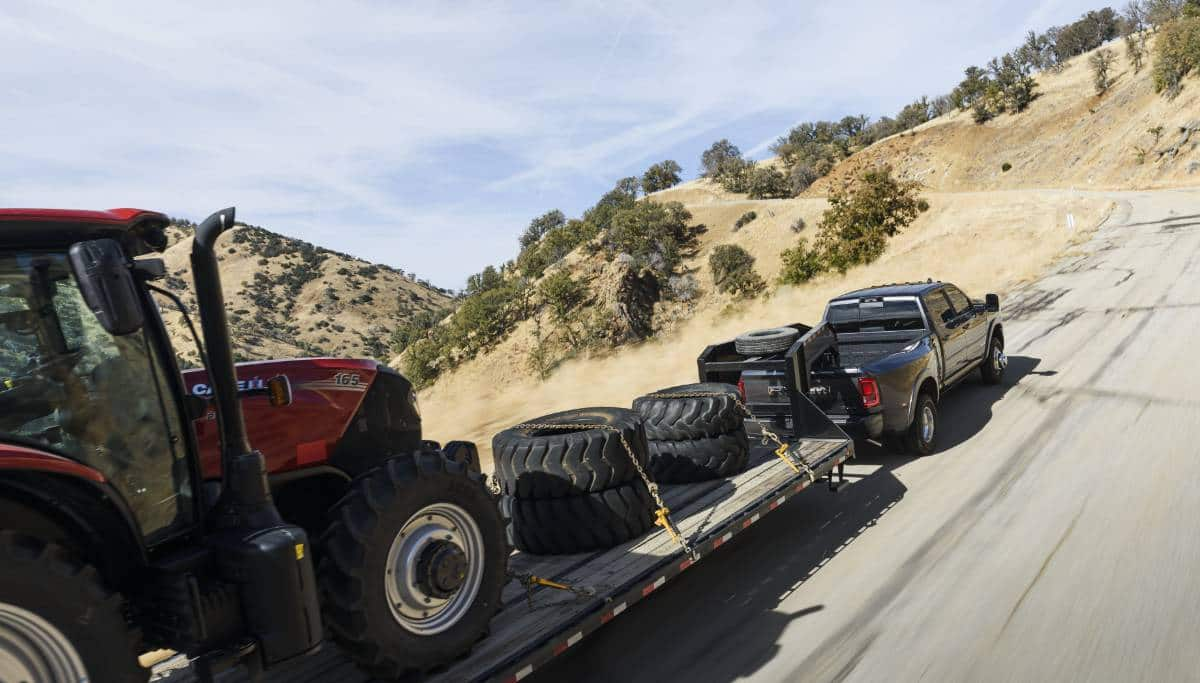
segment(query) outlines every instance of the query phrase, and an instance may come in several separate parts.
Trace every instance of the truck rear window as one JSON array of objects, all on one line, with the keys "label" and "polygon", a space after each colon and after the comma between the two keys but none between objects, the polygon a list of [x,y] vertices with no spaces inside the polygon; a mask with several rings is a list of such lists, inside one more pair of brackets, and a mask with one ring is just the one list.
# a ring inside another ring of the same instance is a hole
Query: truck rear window
[{"label": "truck rear window", "polygon": [[827,310],[826,319],[836,333],[881,332],[916,330],[924,330],[924,321],[916,300],[906,300],[862,299],[857,301],[831,303]]}]

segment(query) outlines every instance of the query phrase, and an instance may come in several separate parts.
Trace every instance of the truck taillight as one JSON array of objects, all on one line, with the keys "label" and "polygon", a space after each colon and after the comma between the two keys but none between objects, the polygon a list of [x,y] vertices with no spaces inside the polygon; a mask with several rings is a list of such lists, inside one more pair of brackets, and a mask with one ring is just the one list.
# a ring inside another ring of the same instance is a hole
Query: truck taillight
[{"label": "truck taillight", "polygon": [[742,401],[745,402],[746,400],[746,392],[744,379],[739,377],[737,384],[737,388],[739,392]]},{"label": "truck taillight", "polygon": [[879,389],[876,380],[869,378],[860,378],[858,382],[864,408],[872,408],[880,405],[881,399]]}]

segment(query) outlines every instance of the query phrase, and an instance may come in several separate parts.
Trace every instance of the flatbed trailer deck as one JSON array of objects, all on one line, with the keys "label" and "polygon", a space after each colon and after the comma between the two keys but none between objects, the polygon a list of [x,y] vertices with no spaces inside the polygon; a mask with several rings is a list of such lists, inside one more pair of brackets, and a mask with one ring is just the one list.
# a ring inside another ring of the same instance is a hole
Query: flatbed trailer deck
[{"label": "flatbed trailer deck", "polygon": [[[514,579],[504,589],[502,610],[493,618],[490,634],[476,645],[471,654],[430,677],[430,681],[519,681],[561,654],[693,565],[804,489],[826,478],[832,486],[844,463],[854,455],[853,443],[845,437],[795,440],[792,451],[810,470],[798,472],[765,447],[754,447],[747,470],[730,478],[699,483],[661,486],[662,495],[680,531],[691,546],[695,557],[689,557],[665,530],[659,528],[637,539],[605,551],[559,556],[541,556],[517,552],[510,558],[510,572],[538,576],[595,594],[587,595],[539,586],[528,592]],[[368,677],[341,655],[335,646],[328,644],[319,653],[272,672],[266,680],[302,683],[368,681]],[[177,683],[195,680],[186,668],[159,672],[154,679]]]}]

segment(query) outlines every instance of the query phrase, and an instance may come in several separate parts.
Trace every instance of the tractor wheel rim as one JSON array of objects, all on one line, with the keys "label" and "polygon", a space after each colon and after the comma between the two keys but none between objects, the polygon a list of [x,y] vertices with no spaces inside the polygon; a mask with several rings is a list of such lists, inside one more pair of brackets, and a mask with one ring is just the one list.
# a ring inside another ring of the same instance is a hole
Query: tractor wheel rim
[{"label": "tractor wheel rim", "polygon": [[11,604],[0,602],[0,681],[63,681],[80,682],[88,680],[88,674],[77,651],[70,641],[58,628],[37,614]]},{"label": "tractor wheel rim", "polygon": [[[456,625],[473,605],[482,584],[485,557],[482,531],[469,513],[459,506],[449,503],[435,503],[423,508],[409,518],[392,542],[387,558],[385,582],[385,592],[393,615],[399,624],[411,633],[424,636],[438,634]],[[428,589],[426,578],[419,575],[428,562],[431,552],[436,557],[451,557],[464,565],[460,584],[446,597],[440,597]],[[437,552],[448,545],[456,549],[456,553]]]},{"label": "tractor wheel rim", "polygon": [[926,405],[922,410],[921,419],[921,435],[923,443],[929,443],[932,441],[935,429],[935,420],[932,409]]}]

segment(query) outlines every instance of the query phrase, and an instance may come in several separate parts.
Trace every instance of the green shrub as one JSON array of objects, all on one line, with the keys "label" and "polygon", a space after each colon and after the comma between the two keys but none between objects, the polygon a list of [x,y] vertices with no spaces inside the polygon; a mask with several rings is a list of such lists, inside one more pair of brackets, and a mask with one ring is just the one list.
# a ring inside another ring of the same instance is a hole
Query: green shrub
[{"label": "green shrub", "polygon": [[1155,47],[1154,62],[1152,73],[1155,89],[1171,98],[1175,97],[1181,91],[1183,79],[1191,72],[1200,69],[1200,16],[1180,18],[1163,26],[1160,30]]},{"label": "green shrub", "polygon": [[404,375],[418,389],[428,386],[440,374],[445,350],[443,338],[439,335],[433,335],[416,340],[408,348],[404,358]]},{"label": "green shrub", "polygon": [[584,284],[573,279],[567,270],[559,270],[541,279],[538,290],[546,304],[550,309],[555,322],[561,325],[569,324],[571,313],[583,303],[587,295],[587,289]]},{"label": "green shrub", "polygon": [[797,285],[806,282],[827,269],[821,256],[816,250],[809,249],[805,238],[801,238],[796,246],[781,252],[781,269],[778,279],[780,283],[785,284]]},{"label": "green shrub", "polygon": [[670,274],[681,258],[681,249],[692,241],[688,225],[692,217],[680,202],[659,203],[650,201],[643,201],[614,213],[610,227],[604,238],[604,245],[610,256],[622,253],[630,255],[638,266],[647,266],[661,274]]},{"label": "green shrub", "polygon": [[520,246],[522,250],[528,249],[539,241],[545,235],[552,230],[562,227],[566,222],[566,218],[562,211],[555,209],[533,219],[519,239]]},{"label": "green shrub", "polygon": [[646,194],[667,189],[681,182],[680,174],[682,170],[681,166],[673,160],[665,160],[649,167],[642,177],[641,182],[642,189]]},{"label": "green shrub", "polygon": [[1097,51],[1090,56],[1088,61],[1093,73],[1093,81],[1094,89],[1097,95],[1103,95],[1111,86],[1113,81],[1110,76],[1110,70],[1115,60],[1115,53],[1108,49],[1102,49]]},{"label": "green shrub", "polygon": [[725,138],[716,142],[702,154],[701,161],[702,176],[709,178],[717,179],[729,170],[731,166],[743,161],[741,153],[738,147]]},{"label": "green shrub", "polygon": [[731,193],[749,193],[751,186],[751,181],[755,171],[755,163],[749,160],[740,159],[729,162],[716,178],[724,190]]},{"label": "green shrub", "polygon": [[788,178],[779,169],[764,166],[756,168],[750,173],[747,191],[750,198],[755,199],[786,198],[791,196],[791,190]]},{"label": "green shrub", "polygon": [[1004,172],[1008,172],[1012,167],[1011,163],[1008,162],[1004,162],[1001,167],[1003,173]]},{"label": "green shrub", "polygon": [[508,281],[502,285],[464,298],[452,319],[452,328],[458,343],[469,357],[488,349],[504,338],[517,322],[525,317],[522,307],[526,292],[524,283],[517,281]]},{"label": "green shrub", "polygon": [[744,298],[755,296],[765,290],[765,283],[754,269],[755,258],[739,245],[717,245],[710,254],[709,265],[716,289],[721,292]]},{"label": "green shrub", "polygon": [[756,219],[757,215],[755,211],[748,211],[741,215],[735,222],[732,230],[735,232]]},{"label": "green shrub", "polygon": [[829,207],[822,216],[816,247],[830,267],[843,273],[853,266],[872,262],[884,252],[887,240],[913,221],[921,211],[917,194],[919,183],[894,179],[889,166],[867,170],[854,185],[832,192],[828,200]]}]

